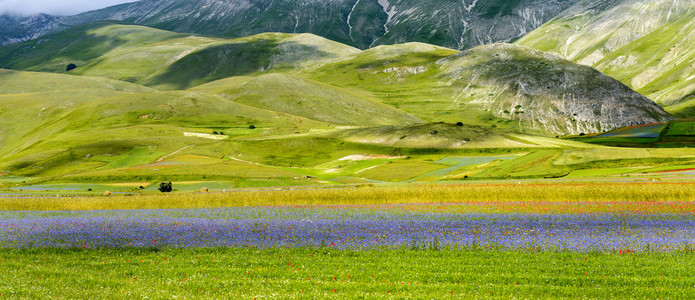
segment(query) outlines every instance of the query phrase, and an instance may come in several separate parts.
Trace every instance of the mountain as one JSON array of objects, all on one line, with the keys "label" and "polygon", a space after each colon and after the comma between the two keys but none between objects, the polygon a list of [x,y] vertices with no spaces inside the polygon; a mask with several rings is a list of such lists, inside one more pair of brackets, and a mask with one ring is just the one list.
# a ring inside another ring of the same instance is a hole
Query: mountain
[{"label": "mountain", "polygon": [[518,44],[533,47],[540,50],[556,52],[573,61],[594,67],[628,85],[648,97],[665,105],[667,109],[677,113],[681,111],[682,107],[676,108],[675,104],[680,104],[694,98],[695,92],[695,69],[690,65],[695,55],[695,45],[692,41],[695,27],[695,2],[684,0],[658,0],[650,1],[628,0],[613,1],[603,0],[592,0],[579,2],[549,22],[519,40]]},{"label": "mountain", "polygon": [[[79,66],[69,74],[103,77],[133,82],[161,90],[181,90],[199,86],[198,90],[243,104],[338,125],[404,125],[421,122],[462,122],[466,124],[553,135],[603,131],[622,127],[663,121],[669,117],[661,107],[617,81],[591,68],[575,64],[556,55],[516,45],[498,44],[483,46],[462,52],[442,47],[420,43],[379,46],[363,51],[313,35],[268,33],[238,39],[206,38],[138,26],[99,22],[78,26],[62,32],[27,42],[0,47],[0,67],[33,71],[65,72],[65,66],[72,62]],[[232,85],[216,82],[228,78],[234,81]],[[52,49],[63,49],[58,54]]]},{"label": "mountain", "polygon": [[[598,132],[615,128],[662,121],[668,118],[668,114],[659,106],[652,101],[612,78],[593,69],[572,63],[559,56],[529,49],[505,44],[493,44],[472,49],[451,60],[451,64],[446,66],[446,75],[455,80],[462,89],[460,96],[475,98],[474,102],[484,103],[493,114],[500,116],[507,114],[518,114],[519,121],[529,123],[531,128],[541,128],[548,132],[567,133]],[[493,91],[492,95],[484,93]]]},{"label": "mountain", "polygon": [[60,17],[57,17],[43,14],[26,17],[20,17],[9,15],[0,15],[0,45],[4,45],[19,42],[25,41],[39,37],[54,31],[58,29]]},{"label": "mountain", "polygon": [[438,0],[424,2],[413,0],[181,0],[143,0],[133,3],[119,5],[56,20],[52,25],[56,30],[80,24],[104,20],[115,20],[178,32],[193,33],[224,37],[243,37],[265,32],[312,33],[336,41],[364,49],[375,45],[411,42],[423,42],[458,49],[465,49],[489,43],[513,41],[536,28],[579,0],[462,0],[458,1]]},{"label": "mountain", "polygon": [[479,47],[455,54],[446,49],[424,44],[405,44],[390,46],[380,46],[363,52],[352,59],[331,63],[312,71],[314,79],[345,88],[365,90],[380,98],[385,102],[425,120],[472,124],[556,134],[575,134],[608,130],[620,127],[657,122],[668,119],[669,115],[660,106],[621,83],[592,68],[572,63],[558,55],[509,44],[495,44]]},{"label": "mountain", "polygon": [[[624,126],[666,121],[671,117],[660,106],[593,68],[571,62],[558,55],[512,44],[493,44],[462,51],[424,43],[382,45],[363,50],[311,34],[265,33],[239,38],[208,37],[103,21],[78,26],[33,40],[0,47],[0,66],[13,69],[0,71],[0,172],[31,181],[86,182],[223,181],[225,187],[363,183],[375,180],[431,180],[438,178],[500,178],[537,178],[566,176],[573,168],[553,165],[565,149],[602,148],[552,136],[609,130]],[[471,166],[467,158],[442,158],[480,154],[490,155]],[[65,70],[68,63],[77,64],[77,69]]]}]

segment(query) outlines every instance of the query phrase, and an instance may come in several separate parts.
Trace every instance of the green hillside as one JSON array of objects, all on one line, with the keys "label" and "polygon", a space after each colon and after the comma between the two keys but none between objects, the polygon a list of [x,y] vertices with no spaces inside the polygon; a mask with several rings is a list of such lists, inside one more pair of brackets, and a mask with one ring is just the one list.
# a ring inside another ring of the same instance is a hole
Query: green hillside
[{"label": "green hillside", "polygon": [[544,51],[556,52],[575,62],[592,66],[624,83],[649,98],[665,106],[666,110],[682,117],[692,117],[691,111],[682,105],[676,105],[692,98],[695,91],[695,70],[691,65],[695,52],[695,45],[692,41],[695,12],[695,5],[690,1],[674,1],[670,0],[644,1],[627,0],[615,1],[604,1],[592,0],[580,2],[554,19],[520,39],[517,43]]},{"label": "green hillside", "polygon": [[[0,47],[0,67],[24,70],[48,72],[65,72],[68,63],[76,63],[77,69],[71,70],[70,74],[104,77],[152,86],[162,89],[181,89],[232,76],[259,73],[265,71],[299,71],[308,64],[313,65],[356,53],[357,49],[308,34],[297,35],[269,33],[238,39],[219,39],[174,33],[146,27],[101,22],[74,27],[68,30],[27,42]],[[55,49],[61,49],[57,54]]]},{"label": "green hillside", "polygon": [[137,93],[147,93],[154,90],[148,88],[124,82],[100,78],[75,76],[46,73],[22,72],[7,70],[0,70],[0,77],[3,83],[0,87],[0,126],[0,157],[15,152],[68,127],[79,127],[87,124],[72,124],[68,122],[59,122],[63,117],[82,105],[97,102],[107,98],[122,95],[131,95]]},{"label": "green hillside", "polygon": [[695,35],[695,24],[692,20],[695,16],[695,12],[683,16],[663,27],[611,53],[595,64],[596,67],[617,79],[627,83],[641,93],[664,104],[667,110],[672,111],[672,106],[693,98],[695,93],[695,69],[691,64],[695,57],[695,43],[693,39]]},{"label": "green hillside", "polygon": [[412,43],[402,45],[382,46],[367,50],[351,59],[329,64],[310,72],[315,80],[355,90],[359,90],[379,98],[386,103],[410,113],[426,121],[455,123],[461,121],[467,124],[483,125],[527,132],[560,134],[604,131],[621,127],[662,121],[669,117],[659,106],[615,80],[591,68],[577,65],[558,56],[524,47],[506,44],[495,44],[455,53],[450,50],[429,45]]},{"label": "green hillside", "polygon": [[8,45],[0,48],[0,65],[4,68],[51,72],[64,72],[68,63],[74,63],[80,68],[73,73],[79,73],[83,67],[97,60],[114,49],[127,49],[148,44],[154,44],[174,39],[187,37],[186,35],[143,27],[135,26],[117,25],[110,22],[99,22],[74,27],[68,30],[26,42]]},{"label": "green hillside", "polygon": [[141,82],[146,85],[167,89],[177,89],[188,88],[220,79],[235,76],[280,72],[297,72],[309,67],[323,64],[360,52],[357,49],[309,34],[298,35],[274,33],[267,33],[244,38],[224,41],[175,58],[168,67],[153,74]]},{"label": "green hillside", "polygon": [[418,119],[392,107],[351,93],[349,91],[337,88],[324,84],[283,74],[267,74],[252,79],[237,87],[226,90],[221,93],[223,97],[237,102],[261,108],[284,112],[312,119],[341,125],[406,124],[420,122]]},{"label": "green hillside", "polygon": [[[101,182],[92,192],[110,189],[145,193],[156,190],[151,184],[170,179],[183,189],[194,190],[206,185],[220,189],[245,187],[319,185],[456,180],[542,179],[569,176],[573,171],[592,180],[604,180],[603,174],[629,174],[635,166],[646,170],[683,167],[691,162],[690,154],[672,154],[670,160],[655,162],[617,161],[610,156],[596,158],[595,162],[567,163],[567,151],[584,155],[598,148],[608,153],[615,150],[598,144],[557,138],[553,136],[603,131],[624,126],[666,121],[669,116],[657,105],[617,81],[589,67],[581,66],[555,55],[516,45],[495,44],[462,52],[420,43],[376,47],[363,51],[308,34],[286,34],[268,33],[244,38],[222,39],[171,33],[139,26],[102,23],[86,25],[22,44],[0,47],[0,64],[14,69],[39,71],[0,70],[0,188],[25,191],[83,190],[87,183]],[[66,74],[64,67],[69,61],[79,66]]]},{"label": "green hillside", "polygon": [[538,144],[508,135],[498,130],[494,130],[488,127],[439,123],[433,124],[424,124],[405,126],[390,126],[370,127],[345,130],[334,135],[344,140],[359,143],[375,144],[409,148],[513,148],[536,147]]},{"label": "green hillside", "polygon": [[[237,81],[231,89],[217,82],[214,93],[248,105],[280,111],[321,121],[346,125],[366,125],[410,123],[422,120],[428,122],[456,122],[550,135],[602,131],[627,126],[664,121],[667,115],[662,109],[620,83],[589,68],[579,66],[555,56],[522,47],[500,44],[485,46],[463,52],[421,43],[377,47],[363,51],[309,34],[300,35],[269,33],[235,39],[216,39],[177,34],[139,26],[97,23],[82,26],[26,43],[0,48],[0,61],[13,68],[62,72],[58,67],[79,59],[82,64],[69,73],[101,76],[134,82],[162,90],[180,90],[205,84],[221,79]],[[276,73],[291,74],[297,78],[282,76],[262,76],[246,82],[227,78],[239,76],[252,77]],[[402,111],[376,104],[375,100]],[[61,55],[49,50],[62,48]],[[83,39],[85,35],[99,37],[95,39]],[[32,44],[41,46],[31,51]],[[63,47],[74,36],[73,42]],[[416,117],[407,116],[402,110]]]},{"label": "green hillside", "polygon": [[154,91],[153,89],[131,83],[115,80],[111,80],[99,77],[73,76],[61,74],[38,72],[28,72],[0,69],[0,77],[2,80],[0,87],[0,94],[18,94],[63,91],[76,91],[83,90],[87,91],[94,90],[105,90],[123,92],[143,92]]},{"label": "green hillside", "polygon": [[545,24],[518,40],[518,44],[529,46],[544,51],[556,52],[573,61],[588,65],[593,65],[609,54],[693,12],[694,6],[692,2],[683,0],[654,0],[650,1],[628,0],[607,1],[603,0],[584,0],[569,8]]}]

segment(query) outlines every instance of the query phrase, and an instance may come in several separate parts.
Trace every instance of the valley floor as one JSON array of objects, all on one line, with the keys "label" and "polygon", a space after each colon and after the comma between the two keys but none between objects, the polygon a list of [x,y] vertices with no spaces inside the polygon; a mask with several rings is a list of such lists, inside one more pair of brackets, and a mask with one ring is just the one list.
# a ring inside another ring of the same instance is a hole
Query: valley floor
[{"label": "valley floor", "polygon": [[692,182],[592,183],[505,183],[494,184],[365,186],[321,189],[249,190],[230,193],[176,193],[160,195],[54,198],[0,198],[0,297],[25,298],[87,298],[92,299],[137,298],[269,299],[276,298],[475,298],[690,298],[695,288],[693,273],[695,241],[693,230],[695,189]]}]

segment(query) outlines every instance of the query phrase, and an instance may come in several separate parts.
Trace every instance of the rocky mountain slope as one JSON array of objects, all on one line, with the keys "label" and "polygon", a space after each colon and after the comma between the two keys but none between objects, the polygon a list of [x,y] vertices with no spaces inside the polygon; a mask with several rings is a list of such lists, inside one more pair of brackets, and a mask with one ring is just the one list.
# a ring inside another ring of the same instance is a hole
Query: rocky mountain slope
[{"label": "rocky mountain slope", "polygon": [[0,45],[4,45],[29,40],[45,35],[58,29],[60,19],[61,18],[43,14],[27,17],[20,17],[8,15],[0,15]]},{"label": "rocky mountain slope", "polygon": [[695,70],[690,64],[695,57],[695,43],[692,42],[695,25],[695,2],[686,0],[657,0],[651,1],[629,0],[614,1],[602,0],[581,1],[551,21],[520,39],[517,43],[545,51],[556,52],[573,61],[594,67],[619,80],[652,99],[667,106],[675,105],[692,99],[695,92]]},{"label": "rocky mountain slope", "polygon": [[194,33],[216,36],[233,37],[247,36],[264,32],[311,33],[363,49],[376,45],[418,41],[459,49],[465,49],[489,43],[513,41],[536,28],[579,0],[462,0],[458,1],[438,0],[425,2],[413,0],[262,0],[255,1],[240,0],[144,0],[129,4],[124,4],[61,19],[51,24],[56,30],[75,25],[102,20],[116,20],[179,32]]},{"label": "rocky mountain slope", "polygon": [[[458,85],[465,88],[461,90],[461,97],[475,97],[473,101],[484,104],[496,115],[515,114],[520,122],[527,122],[529,127],[542,128],[547,131],[561,133],[598,132],[615,128],[662,121],[667,118],[667,114],[657,104],[614,79],[594,69],[572,63],[557,55],[506,44],[494,44],[469,50],[452,59],[446,66],[446,75],[457,81]],[[491,96],[485,92],[494,91]]]},{"label": "rocky mountain slope", "polygon": [[469,124],[492,124],[496,127],[559,134],[578,134],[584,132],[598,132],[626,126],[656,122],[668,119],[668,115],[660,106],[621,83],[592,68],[573,63],[558,55],[509,44],[496,44],[479,47],[455,54],[448,53],[443,49],[421,44],[405,44],[390,46],[382,46],[366,51],[352,59],[329,64],[316,70],[314,79],[339,86],[355,89],[365,89],[381,97],[385,102],[400,108],[425,120],[455,122],[457,118]]}]

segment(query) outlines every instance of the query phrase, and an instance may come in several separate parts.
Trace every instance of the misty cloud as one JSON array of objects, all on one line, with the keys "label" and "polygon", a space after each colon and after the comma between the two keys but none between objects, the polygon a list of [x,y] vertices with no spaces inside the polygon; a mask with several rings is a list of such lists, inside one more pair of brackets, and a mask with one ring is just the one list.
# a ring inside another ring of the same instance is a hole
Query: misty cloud
[{"label": "misty cloud", "polygon": [[0,14],[7,14],[25,16],[43,13],[51,15],[62,16],[70,15],[123,3],[134,2],[138,0],[0,0]]}]

